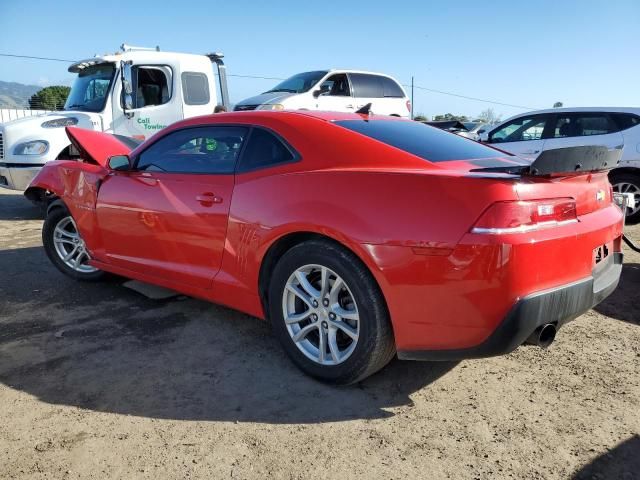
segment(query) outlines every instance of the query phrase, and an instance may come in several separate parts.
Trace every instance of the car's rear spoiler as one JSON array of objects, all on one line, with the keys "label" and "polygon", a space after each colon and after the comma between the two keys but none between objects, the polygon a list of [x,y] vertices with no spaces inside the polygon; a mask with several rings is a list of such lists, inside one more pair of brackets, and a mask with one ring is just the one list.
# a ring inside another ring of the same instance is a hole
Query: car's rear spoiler
[{"label": "car's rear spoiler", "polygon": [[577,146],[547,150],[542,153],[529,165],[524,166],[516,165],[473,169],[472,172],[489,172],[536,176],[556,176],[608,170],[617,166],[622,154],[622,150],[618,148],[611,150],[604,146]]}]

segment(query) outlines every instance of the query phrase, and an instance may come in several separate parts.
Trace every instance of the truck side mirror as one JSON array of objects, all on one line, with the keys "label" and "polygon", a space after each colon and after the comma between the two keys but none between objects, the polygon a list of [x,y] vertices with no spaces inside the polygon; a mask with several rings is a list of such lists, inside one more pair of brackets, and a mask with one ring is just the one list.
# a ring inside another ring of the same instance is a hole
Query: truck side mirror
[{"label": "truck side mirror", "polygon": [[121,78],[123,97],[123,106],[125,111],[133,109],[133,99],[132,95],[133,93],[132,70],[132,66],[131,62],[121,61]]},{"label": "truck side mirror", "polygon": [[128,155],[115,155],[110,157],[108,161],[108,165],[109,169],[116,171],[126,171],[130,169],[130,161]]},{"label": "truck side mirror", "polygon": [[330,91],[330,89],[328,85],[322,85],[321,87],[313,92],[313,96],[316,98],[317,98],[322,95],[328,94]]}]

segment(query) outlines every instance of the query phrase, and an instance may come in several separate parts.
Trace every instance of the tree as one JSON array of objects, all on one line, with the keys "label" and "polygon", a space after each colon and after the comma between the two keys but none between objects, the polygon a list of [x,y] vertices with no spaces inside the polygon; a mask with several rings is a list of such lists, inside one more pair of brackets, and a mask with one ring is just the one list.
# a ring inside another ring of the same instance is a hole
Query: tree
[{"label": "tree", "polygon": [[492,124],[498,123],[501,119],[501,115],[496,115],[493,109],[492,108],[488,108],[480,113],[478,117],[483,123]]},{"label": "tree", "polygon": [[561,102],[556,102],[553,104],[553,108],[559,108],[563,107],[563,103]]},{"label": "tree", "polygon": [[29,102],[30,108],[34,109],[55,110],[61,110],[63,107],[70,91],[70,87],[66,86],[49,86],[42,89],[30,97]]}]

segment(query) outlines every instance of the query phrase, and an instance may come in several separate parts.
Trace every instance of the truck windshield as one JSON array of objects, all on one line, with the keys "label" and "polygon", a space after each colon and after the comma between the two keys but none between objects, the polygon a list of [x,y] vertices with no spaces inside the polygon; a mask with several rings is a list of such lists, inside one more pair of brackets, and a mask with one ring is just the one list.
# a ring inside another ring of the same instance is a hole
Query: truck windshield
[{"label": "truck windshield", "polygon": [[263,93],[276,92],[299,93],[306,92],[320,81],[328,72],[326,71],[314,71],[310,72],[306,72],[297,74],[285,80],[273,88]]},{"label": "truck windshield", "polygon": [[66,110],[77,110],[95,112],[99,112],[104,109],[115,71],[115,65],[111,63],[102,64],[90,66],[80,71],[74,82],[64,108]]}]

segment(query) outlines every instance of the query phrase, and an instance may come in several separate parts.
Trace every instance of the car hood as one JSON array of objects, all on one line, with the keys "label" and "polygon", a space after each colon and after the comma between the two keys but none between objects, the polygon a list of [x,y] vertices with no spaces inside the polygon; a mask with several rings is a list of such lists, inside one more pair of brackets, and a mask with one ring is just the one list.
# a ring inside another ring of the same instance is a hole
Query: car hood
[{"label": "car hood", "polygon": [[71,142],[78,150],[83,160],[106,167],[110,157],[116,155],[126,155],[142,142],[138,140],[128,137],[100,132],[74,127],[66,127],[66,132]]},{"label": "car hood", "polygon": [[266,92],[259,95],[245,99],[237,103],[236,105],[257,105],[279,103],[287,98],[298,94],[294,93],[280,92]]}]

